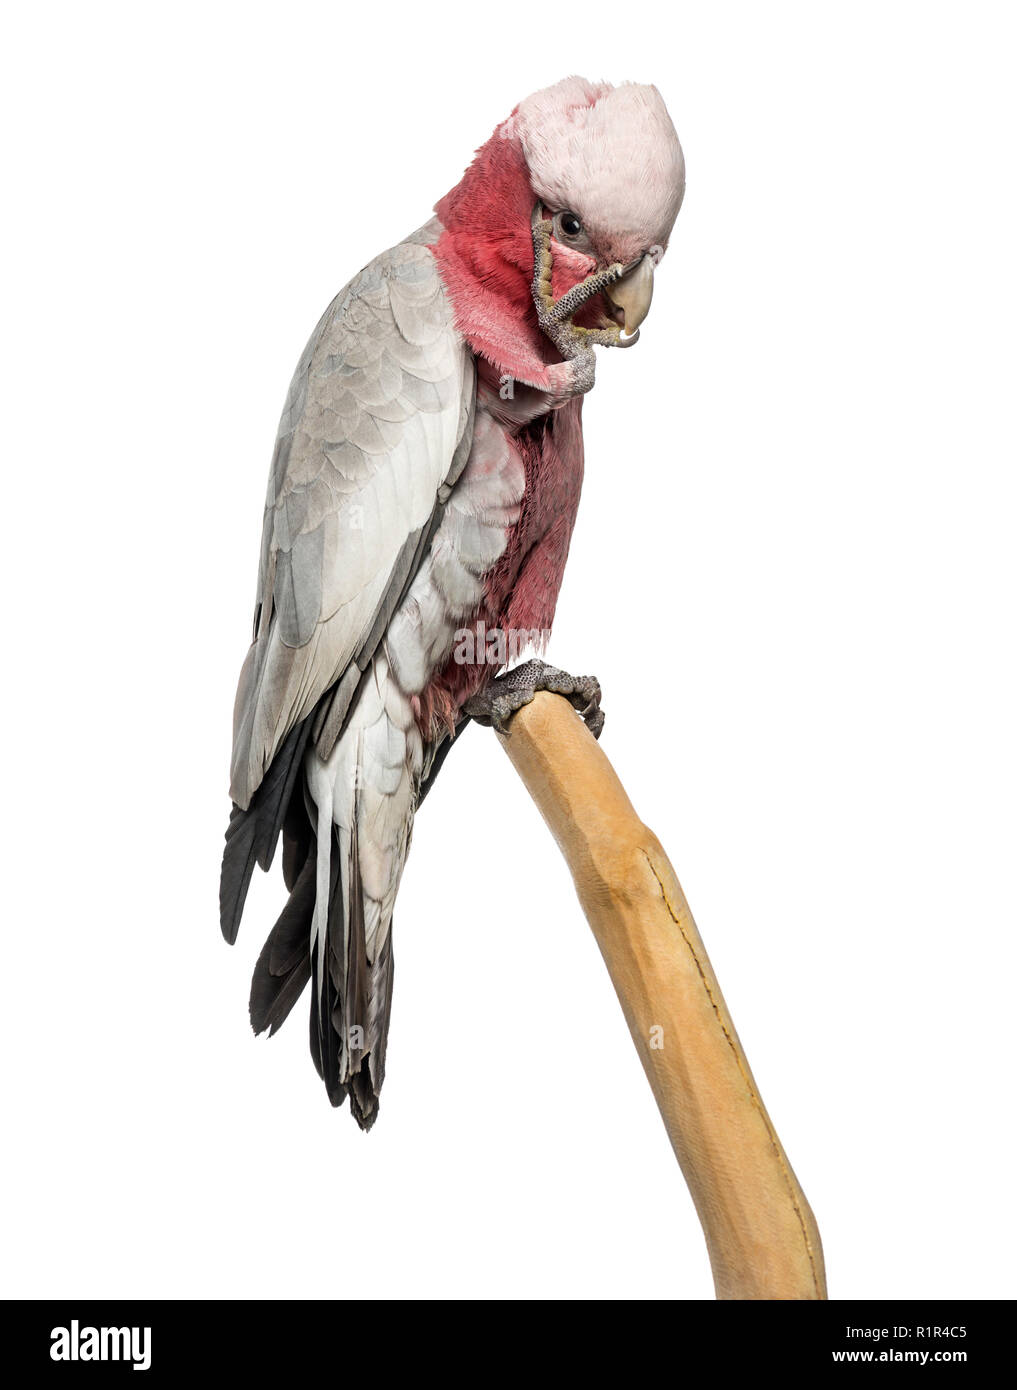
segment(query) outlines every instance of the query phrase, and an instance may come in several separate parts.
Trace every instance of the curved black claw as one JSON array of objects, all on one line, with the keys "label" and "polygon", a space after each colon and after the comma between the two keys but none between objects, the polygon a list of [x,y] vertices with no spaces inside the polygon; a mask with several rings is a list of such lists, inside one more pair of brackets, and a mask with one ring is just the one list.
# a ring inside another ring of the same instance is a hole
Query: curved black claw
[{"label": "curved black claw", "polygon": [[599,738],[606,717],[600,706],[601,688],[596,677],[574,677],[539,660],[533,659],[495,679],[490,685],[470,699],[462,711],[482,725],[493,727],[502,734],[508,734],[510,721],[517,711],[532,700],[538,691],[547,691],[565,696],[578,712],[595,738]]}]

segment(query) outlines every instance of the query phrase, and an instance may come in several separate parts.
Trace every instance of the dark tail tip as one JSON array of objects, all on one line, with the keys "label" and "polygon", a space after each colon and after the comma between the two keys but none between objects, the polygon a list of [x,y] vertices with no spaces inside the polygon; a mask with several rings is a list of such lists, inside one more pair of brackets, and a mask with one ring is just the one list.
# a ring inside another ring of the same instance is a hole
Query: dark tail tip
[{"label": "dark tail tip", "polygon": [[231,945],[235,942],[255,863],[267,871],[272,863],[276,847],[294,791],[299,785],[298,778],[311,724],[309,716],[290,731],[245,810],[234,804],[226,836],[220,884],[220,925],[224,937]]},{"label": "dark tail tip", "polygon": [[222,862],[219,899],[221,932],[231,946],[236,940],[247,894],[257,859],[257,817],[234,804],[226,834],[226,842]]},{"label": "dark tail tip", "polygon": [[359,1127],[366,1132],[372,1128],[379,1114],[380,1104],[379,1097],[375,1090],[371,1073],[369,1056],[365,1056],[361,1061],[360,1070],[353,1074],[348,1084],[350,1099],[351,1111]]},{"label": "dark tail tip", "polygon": [[271,1036],[281,1027],[311,977],[310,936],[315,900],[316,845],[312,837],[308,843],[306,857],[283,910],[268,937],[256,964],[252,980],[249,1009],[252,1027],[258,1035],[267,1029]]}]

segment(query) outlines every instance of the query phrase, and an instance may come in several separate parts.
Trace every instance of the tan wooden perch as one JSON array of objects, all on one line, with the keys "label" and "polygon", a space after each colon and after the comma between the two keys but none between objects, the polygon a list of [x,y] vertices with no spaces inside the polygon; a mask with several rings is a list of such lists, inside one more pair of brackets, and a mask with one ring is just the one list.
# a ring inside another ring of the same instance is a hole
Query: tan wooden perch
[{"label": "tan wooden perch", "polygon": [[825,1273],[818,1226],[765,1109],[678,879],[656,837],[641,823],[605,754],[565,698],[541,692],[512,719],[509,736],[498,736],[566,858],[581,902],[606,963],[704,1231],[718,1299],[826,1299]]}]

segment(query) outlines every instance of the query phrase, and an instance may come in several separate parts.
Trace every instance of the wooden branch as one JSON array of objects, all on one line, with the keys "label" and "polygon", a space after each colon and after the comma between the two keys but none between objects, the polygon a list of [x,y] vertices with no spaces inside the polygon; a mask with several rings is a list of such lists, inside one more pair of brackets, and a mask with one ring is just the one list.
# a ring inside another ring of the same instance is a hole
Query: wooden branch
[{"label": "wooden branch", "polygon": [[600,947],[705,1233],[718,1299],[824,1299],[827,1293],[819,1229],[766,1111],[679,882],[657,838],[640,821],[605,754],[565,698],[541,692],[512,719],[509,736],[498,736],[548,825],[571,870],[579,898]]}]

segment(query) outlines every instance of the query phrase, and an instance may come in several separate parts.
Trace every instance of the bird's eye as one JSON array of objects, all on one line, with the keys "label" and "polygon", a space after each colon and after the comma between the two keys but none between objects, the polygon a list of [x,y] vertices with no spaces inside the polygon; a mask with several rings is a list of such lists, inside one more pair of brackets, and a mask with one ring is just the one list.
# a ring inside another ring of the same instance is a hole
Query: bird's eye
[{"label": "bird's eye", "polygon": [[562,212],[560,219],[560,226],[563,233],[568,236],[573,237],[578,236],[582,230],[582,223],[579,217],[573,212]]}]

